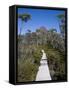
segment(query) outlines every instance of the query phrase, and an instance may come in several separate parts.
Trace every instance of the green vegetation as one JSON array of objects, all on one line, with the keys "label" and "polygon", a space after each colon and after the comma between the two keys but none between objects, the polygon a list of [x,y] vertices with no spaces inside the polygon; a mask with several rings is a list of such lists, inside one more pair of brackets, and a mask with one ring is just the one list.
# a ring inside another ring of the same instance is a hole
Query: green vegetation
[{"label": "green vegetation", "polygon": [[43,50],[44,48],[45,51],[47,55],[49,68],[50,69],[50,73],[52,78],[52,80],[64,80],[65,78],[65,58],[64,53],[62,53],[58,50],[57,49],[53,49],[51,46],[47,45],[48,46],[44,46]]},{"label": "green vegetation", "polygon": [[[19,54],[22,56],[20,58],[19,56],[18,65],[18,82],[23,82],[30,81],[34,81],[35,80],[38,69],[39,65],[40,65],[40,61],[41,57],[40,58],[41,53],[39,49],[34,48],[34,51],[32,47],[34,46],[28,47],[30,46],[25,47],[27,46],[24,46],[24,50],[22,51],[23,55]],[[22,50],[22,49],[21,48],[21,50]],[[24,54],[25,54],[25,55],[24,56]]]},{"label": "green vegetation", "polygon": [[[55,28],[53,28],[49,30],[48,31],[45,27],[41,27],[37,29],[36,28],[35,32],[31,32],[31,30],[27,30],[28,32],[24,35],[21,34],[21,30],[20,33],[18,36],[18,82],[21,82],[34,81],[36,77],[38,70],[39,64],[40,66],[41,55],[42,55],[41,51],[43,48],[46,54],[47,54],[48,62],[49,67],[51,76],[52,78],[52,80],[64,80],[65,78],[65,41],[64,37],[65,31],[64,27],[62,31],[62,28],[60,31],[62,32],[60,33],[59,34]],[[24,20],[25,22],[30,19],[31,16],[28,14],[21,14],[23,15],[19,15],[19,17],[22,21],[22,24]],[[58,18],[59,16],[61,20],[59,21],[61,22],[63,21],[62,25],[64,25],[64,20],[63,22],[64,18],[63,15],[59,15]]]},{"label": "green vegetation", "polygon": [[20,14],[19,13],[18,18],[20,18],[22,22],[22,27],[20,29],[20,36],[23,29],[23,23],[26,22],[31,19],[31,15],[26,13],[22,14]]},{"label": "green vegetation", "polygon": [[32,81],[36,78],[35,77],[37,70],[37,65],[36,65],[32,63],[27,59],[25,62],[21,63],[19,63],[18,68],[19,66],[18,70],[19,74],[18,72],[18,81],[21,82]]},{"label": "green vegetation", "polygon": [[62,37],[65,37],[65,14],[61,14],[57,15],[57,16],[60,21],[59,24],[60,30]]}]

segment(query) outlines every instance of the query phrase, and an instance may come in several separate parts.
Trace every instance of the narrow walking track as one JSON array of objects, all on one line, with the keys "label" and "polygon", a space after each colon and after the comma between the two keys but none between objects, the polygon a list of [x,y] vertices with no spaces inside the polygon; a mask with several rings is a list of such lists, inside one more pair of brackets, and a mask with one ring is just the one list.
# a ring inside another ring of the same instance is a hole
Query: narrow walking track
[{"label": "narrow walking track", "polygon": [[39,69],[36,77],[36,81],[42,81],[47,80],[51,80],[51,78],[48,66],[46,52],[45,54],[44,50],[42,50],[43,55],[42,56],[40,63]]}]

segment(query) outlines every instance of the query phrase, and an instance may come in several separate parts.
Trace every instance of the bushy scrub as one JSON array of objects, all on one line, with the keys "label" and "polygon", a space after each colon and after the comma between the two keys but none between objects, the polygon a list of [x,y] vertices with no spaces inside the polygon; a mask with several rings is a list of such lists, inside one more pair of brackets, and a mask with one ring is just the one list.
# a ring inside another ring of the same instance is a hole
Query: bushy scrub
[{"label": "bushy scrub", "polygon": [[38,47],[30,45],[25,46],[27,45],[23,46],[20,51],[22,51],[21,58],[19,56],[18,63],[18,82],[23,82],[34,81],[36,77],[40,63],[41,55],[41,51]]},{"label": "bushy scrub", "polygon": [[40,49],[36,48],[38,49],[33,52],[34,63],[38,65],[39,66],[40,65],[41,55],[42,54]]},{"label": "bushy scrub", "polygon": [[22,63],[19,63],[18,66],[18,82],[24,82],[28,81],[26,82],[30,81],[34,81],[36,76],[36,73],[38,69],[37,65],[35,65],[35,64],[30,62],[30,60],[27,60]]},{"label": "bushy scrub", "polygon": [[47,53],[48,62],[51,76],[53,80],[57,80],[61,79],[61,80],[65,79],[65,63],[64,59],[65,59],[63,54],[61,54],[58,50],[51,48],[53,49],[48,49],[48,51],[46,51]]}]

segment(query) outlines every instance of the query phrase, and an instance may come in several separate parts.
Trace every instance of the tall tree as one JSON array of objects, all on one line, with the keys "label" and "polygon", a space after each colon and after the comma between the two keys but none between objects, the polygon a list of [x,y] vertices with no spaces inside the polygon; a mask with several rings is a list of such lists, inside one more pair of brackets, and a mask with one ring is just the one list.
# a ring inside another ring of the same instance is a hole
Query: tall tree
[{"label": "tall tree", "polygon": [[57,16],[59,20],[59,25],[61,34],[64,38],[65,34],[65,14],[61,14],[57,15]]},{"label": "tall tree", "polygon": [[25,23],[29,20],[31,19],[31,15],[27,13],[23,13],[25,14],[20,14],[19,13],[18,18],[20,18],[22,23],[22,27],[20,29],[20,36],[23,28],[23,22],[25,22]]}]

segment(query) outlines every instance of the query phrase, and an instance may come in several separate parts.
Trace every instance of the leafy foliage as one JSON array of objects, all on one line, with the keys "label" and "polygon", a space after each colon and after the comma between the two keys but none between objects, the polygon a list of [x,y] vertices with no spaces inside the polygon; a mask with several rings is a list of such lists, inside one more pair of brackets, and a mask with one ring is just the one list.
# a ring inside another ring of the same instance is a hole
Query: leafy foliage
[{"label": "leafy foliage", "polygon": [[18,16],[19,20],[20,18],[22,22],[22,27],[20,29],[20,36],[23,28],[23,22],[26,22],[31,19],[31,15],[26,13],[22,14],[19,14]]},{"label": "leafy foliage", "polygon": [[60,31],[62,36],[65,37],[65,14],[61,14],[57,15],[57,16],[60,22],[59,23]]},{"label": "leafy foliage", "polygon": [[31,20],[31,18],[30,14],[25,13],[23,14],[19,14],[18,17],[19,18],[23,21],[27,22],[30,18]]}]

